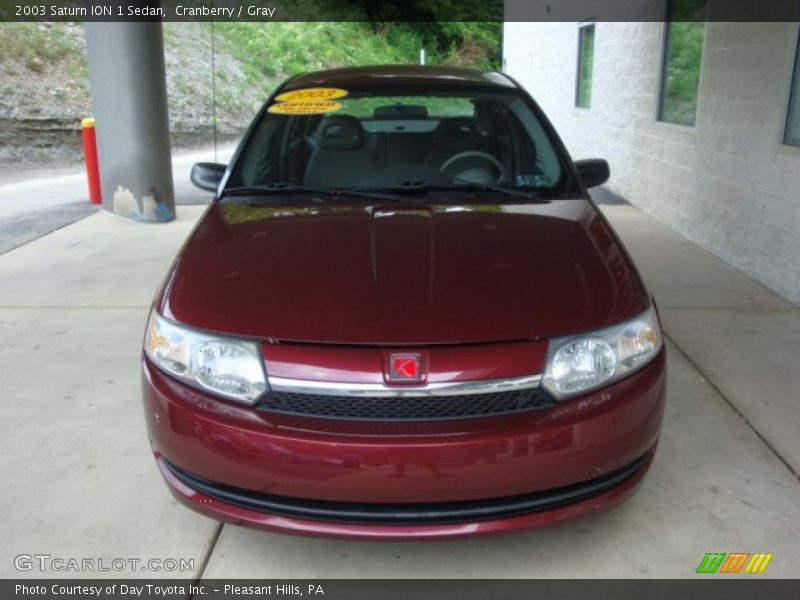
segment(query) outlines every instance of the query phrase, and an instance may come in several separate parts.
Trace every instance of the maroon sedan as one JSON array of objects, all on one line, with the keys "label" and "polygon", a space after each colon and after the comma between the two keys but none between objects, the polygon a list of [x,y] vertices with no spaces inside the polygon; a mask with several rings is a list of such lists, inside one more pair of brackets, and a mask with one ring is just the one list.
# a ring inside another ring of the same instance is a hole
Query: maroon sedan
[{"label": "maroon sedan", "polygon": [[615,505],[632,494],[651,463],[660,432],[665,393],[665,351],[656,308],[624,248],[586,191],[609,178],[605,160],[572,161],[543,113],[519,85],[503,73],[448,68],[374,67],[326,71],[292,77],[265,103],[229,165],[195,164],[192,181],[217,195],[180,252],[154,302],[146,333],[142,363],[145,414],[157,465],[174,495],[189,507],[217,519],[278,532],[367,539],[434,539],[508,532],[559,523]]}]

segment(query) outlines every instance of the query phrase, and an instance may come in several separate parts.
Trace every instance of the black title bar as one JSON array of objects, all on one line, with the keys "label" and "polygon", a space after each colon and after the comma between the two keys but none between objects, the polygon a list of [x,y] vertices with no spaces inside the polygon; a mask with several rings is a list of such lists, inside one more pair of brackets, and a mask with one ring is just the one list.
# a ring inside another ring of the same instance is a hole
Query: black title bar
[{"label": "black title bar", "polygon": [[800,597],[800,580],[767,580],[751,575],[738,579],[725,579],[707,575],[691,580],[378,580],[202,580],[193,582],[184,580],[43,579],[35,580],[0,580],[0,595],[2,599],[71,600],[90,599],[113,600],[135,598],[143,600],[210,600],[269,599],[380,600],[508,600],[538,598],[545,600],[584,598],[595,600],[752,600],[762,598],[773,600],[793,600]]},{"label": "black title bar", "polygon": [[0,21],[296,21],[444,22],[459,21],[477,22],[568,21],[661,21],[665,19],[667,2],[688,7],[682,20],[757,22],[800,21],[800,0],[467,0],[448,1],[430,0],[126,0],[0,0]]}]

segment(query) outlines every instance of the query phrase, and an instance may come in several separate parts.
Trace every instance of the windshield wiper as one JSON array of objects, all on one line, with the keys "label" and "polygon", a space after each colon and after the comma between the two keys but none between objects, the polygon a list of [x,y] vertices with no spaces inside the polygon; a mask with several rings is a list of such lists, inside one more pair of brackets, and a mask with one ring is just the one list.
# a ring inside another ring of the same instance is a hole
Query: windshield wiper
[{"label": "windshield wiper", "polygon": [[281,182],[268,185],[246,186],[227,188],[223,191],[223,197],[227,195],[274,195],[292,193],[312,193],[330,197],[351,196],[382,200],[397,201],[401,198],[396,194],[375,191],[351,189],[323,188],[304,186],[288,182]]},{"label": "windshield wiper", "polygon": [[348,188],[348,191],[369,192],[380,190],[387,192],[400,193],[413,193],[435,191],[490,191],[509,196],[520,198],[533,203],[548,204],[550,200],[541,196],[537,190],[527,190],[466,181],[455,180],[455,183],[440,183],[408,182],[395,186],[380,188]]},{"label": "windshield wiper", "polygon": [[455,179],[455,184],[454,189],[470,189],[486,191],[491,191],[539,203],[550,203],[549,199],[545,198],[536,190],[530,190],[518,188],[512,188],[490,184],[478,183],[459,179]]}]

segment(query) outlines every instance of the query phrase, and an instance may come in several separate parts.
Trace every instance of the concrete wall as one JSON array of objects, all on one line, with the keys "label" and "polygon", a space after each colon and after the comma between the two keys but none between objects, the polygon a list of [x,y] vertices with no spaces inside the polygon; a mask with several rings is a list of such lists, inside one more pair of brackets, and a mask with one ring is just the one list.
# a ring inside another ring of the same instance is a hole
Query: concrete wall
[{"label": "concrete wall", "polygon": [[527,88],[551,119],[575,159],[600,155],[610,161],[612,176],[608,187],[657,219],[784,296],[800,305],[800,148],[782,145],[798,31],[797,23],[707,23],[695,127],[686,127],[663,123],[656,120],[665,25],[659,22],[600,22],[596,24],[591,108],[574,107],[579,23],[567,23],[506,23],[504,35],[505,70]]}]

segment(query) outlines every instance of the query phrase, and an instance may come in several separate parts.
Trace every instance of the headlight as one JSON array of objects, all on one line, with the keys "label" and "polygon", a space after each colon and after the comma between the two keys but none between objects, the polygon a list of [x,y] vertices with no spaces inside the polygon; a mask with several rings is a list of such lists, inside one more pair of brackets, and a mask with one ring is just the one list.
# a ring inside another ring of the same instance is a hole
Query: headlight
[{"label": "headlight", "polygon": [[261,354],[256,343],[250,341],[227,338],[186,328],[165,319],[152,310],[145,336],[144,349],[148,357],[160,368],[186,382],[206,389],[231,399],[252,404],[266,390],[266,381]]},{"label": "headlight", "polygon": [[542,385],[558,398],[593,389],[623,377],[638,369],[656,356],[663,342],[655,309],[652,305],[647,312],[637,318],[609,328],[581,335],[552,339],[549,344],[547,364]]}]

